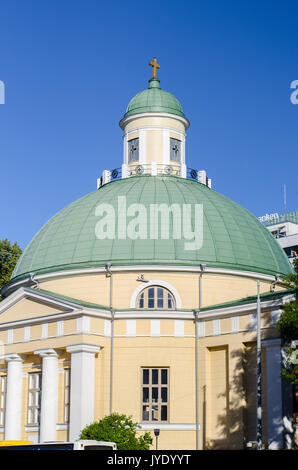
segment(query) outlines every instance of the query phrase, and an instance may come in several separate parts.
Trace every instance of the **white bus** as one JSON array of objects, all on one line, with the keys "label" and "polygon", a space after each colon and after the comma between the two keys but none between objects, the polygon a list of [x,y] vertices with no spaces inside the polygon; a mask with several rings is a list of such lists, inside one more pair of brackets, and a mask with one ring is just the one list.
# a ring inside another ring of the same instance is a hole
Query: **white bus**
[{"label": "white bus", "polygon": [[101,441],[91,440],[80,440],[72,442],[48,442],[37,444],[32,443],[34,442],[14,441],[0,441],[0,450],[31,450],[29,451],[36,450],[76,450],[106,450],[111,451],[116,450],[117,446],[114,442]]}]

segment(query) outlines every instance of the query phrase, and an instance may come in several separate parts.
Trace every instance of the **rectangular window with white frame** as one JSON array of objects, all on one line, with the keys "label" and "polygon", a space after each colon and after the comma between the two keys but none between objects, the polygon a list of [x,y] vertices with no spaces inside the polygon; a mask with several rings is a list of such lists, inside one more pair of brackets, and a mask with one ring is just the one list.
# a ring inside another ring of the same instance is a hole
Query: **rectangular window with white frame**
[{"label": "rectangular window with white frame", "polygon": [[135,138],[128,141],[128,163],[137,162],[139,161],[139,138]]},{"label": "rectangular window with white frame", "polygon": [[40,415],[41,390],[42,374],[39,372],[35,373],[29,373],[28,397],[28,425],[39,425]]},{"label": "rectangular window with white frame", "polygon": [[0,426],[4,426],[5,422],[5,413],[6,395],[6,389],[7,377],[5,376],[0,376]]},{"label": "rectangular window with white frame", "polygon": [[177,139],[171,138],[170,139],[170,160],[176,162],[180,163],[181,161],[181,141]]},{"label": "rectangular window with white frame", "polygon": [[141,369],[142,378],[141,395],[142,408],[141,411],[141,418],[142,422],[150,423],[165,422],[169,422],[169,368],[165,367],[145,367]]}]

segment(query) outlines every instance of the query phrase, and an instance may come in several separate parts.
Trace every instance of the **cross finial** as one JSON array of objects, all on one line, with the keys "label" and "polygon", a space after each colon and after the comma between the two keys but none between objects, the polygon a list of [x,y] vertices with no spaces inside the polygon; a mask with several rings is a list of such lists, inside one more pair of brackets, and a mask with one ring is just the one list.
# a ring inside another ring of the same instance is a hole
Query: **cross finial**
[{"label": "cross finial", "polygon": [[152,68],[152,78],[156,78],[156,70],[160,68],[160,66],[161,65],[157,64],[157,60],[155,56],[150,63],[149,61],[149,66],[153,67]]}]

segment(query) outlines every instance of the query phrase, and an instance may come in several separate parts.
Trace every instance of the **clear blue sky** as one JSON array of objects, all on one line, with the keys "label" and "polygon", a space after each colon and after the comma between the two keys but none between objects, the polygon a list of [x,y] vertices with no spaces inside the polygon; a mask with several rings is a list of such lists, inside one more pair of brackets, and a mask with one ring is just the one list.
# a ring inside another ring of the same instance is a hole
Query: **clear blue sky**
[{"label": "clear blue sky", "polygon": [[242,1],[138,0],[104,2],[99,0],[2,0],[0,14],[0,79],[6,85],[6,104],[0,105],[1,205],[0,237],[17,241],[23,249],[39,228],[56,212],[71,202],[96,188],[96,181],[103,169],[117,167],[122,163],[122,132],[118,125],[129,101],[136,93],[146,88],[151,74],[148,62],[156,55],[161,68],[158,72],[162,87],[177,97],[191,123],[187,140],[187,163],[191,168],[206,169],[213,182],[213,188],[231,198],[258,216],[274,212],[283,213],[283,184],[287,185],[287,210],[298,210],[297,198],[298,106],[290,102],[290,83],[298,78],[298,0]]}]

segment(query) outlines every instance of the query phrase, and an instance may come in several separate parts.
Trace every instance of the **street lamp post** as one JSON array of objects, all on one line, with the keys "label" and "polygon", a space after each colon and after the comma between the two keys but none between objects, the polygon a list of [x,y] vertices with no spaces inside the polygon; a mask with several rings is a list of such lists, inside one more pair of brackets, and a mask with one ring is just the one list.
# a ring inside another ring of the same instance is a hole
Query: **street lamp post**
[{"label": "street lamp post", "polygon": [[196,449],[199,450],[199,381],[198,358],[198,314],[200,313],[202,306],[202,279],[203,273],[206,269],[206,264],[200,264],[200,268],[201,270],[199,274],[199,306],[198,310],[194,310],[195,332],[195,384],[196,406]]},{"label": "street lamp post", "polygon": [[113,404],[112,406],[113,394],[113,375],[114,343],[114,316],[115,312],[113,308],[113,274],[111,270],[111,263],[107,263],[105,267],[106,273],[106,278],[110,278],[110,302],[111,324],[111,335],[110,356],[110,414],[112,414]]},{"label": "street lamp post", "polygon": [[159,428],[155,428],[154,430],[154,434],[156,438],[156,450],[158,450],[158,437],[160,433],[160,429]]},{"label": "street lamp post", "polygon": [[257,280],[257,437],[257,450],[262,450],[262,412],[261,391],[261,316],[260,293],[260,282],[261,281]]}]

